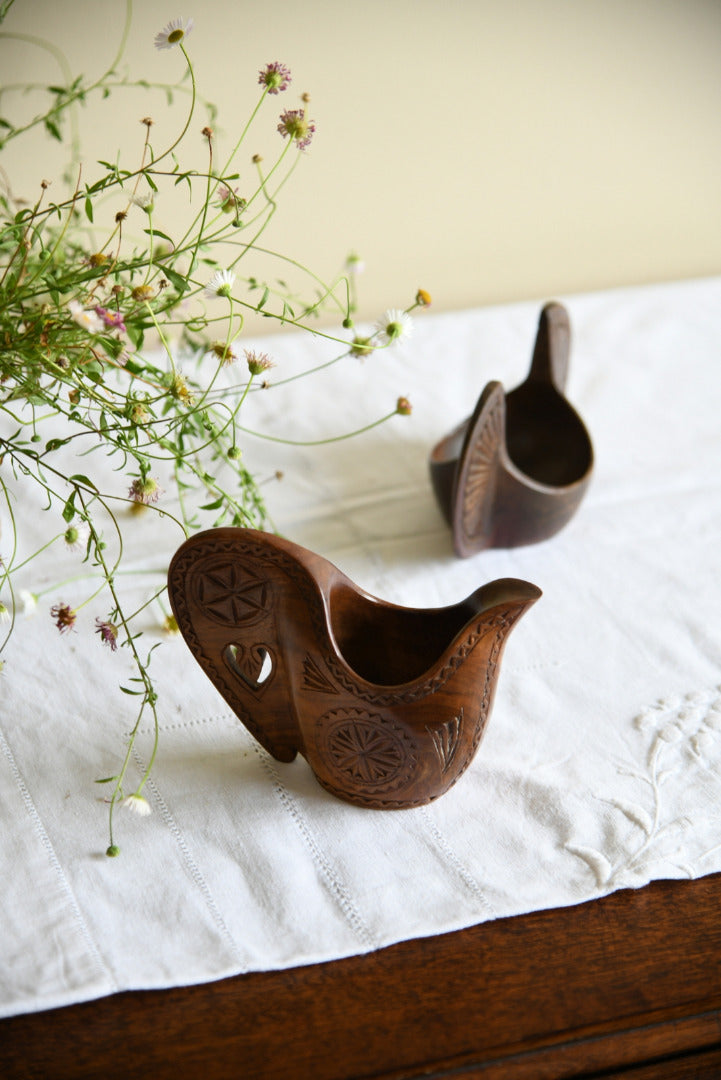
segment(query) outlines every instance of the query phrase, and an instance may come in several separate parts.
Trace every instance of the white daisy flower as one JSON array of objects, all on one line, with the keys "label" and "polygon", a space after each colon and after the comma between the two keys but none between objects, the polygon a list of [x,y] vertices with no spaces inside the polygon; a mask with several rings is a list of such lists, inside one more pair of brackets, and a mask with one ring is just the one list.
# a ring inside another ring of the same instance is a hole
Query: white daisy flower
[{"label": "white daisy flower", "polygon": [[353,252],[348,255],[345,264],[345,272],[350,275],[356,275],[362,273],[365,269],[365,263],[360,256]]},{"label": "white daisy flower", "polygon": [[220,270],[215,272],[205,287],[204,292],[209,298],[222,297],[230,297],[233,284],[235,280],[235,276],[230,270]]},{"label": "white daisy flower", "polygon": [[406,311],[395,309],[388,309],[375,326],[375,332],[379,336],[381,344],[390,344],[408,339],[413,331],[413,321]]},{"label": "white daisy flower", "polygon": [[22,604],[24,613],[30,615],[37,609],[38,600],[37,595],[28,590],[20,590],[19,598]]},{"label": "white daisy flower", "polygon": [[154,195],[149,193],[145,194],[137,195],[130,195],[130,201],[135,205],[149,214],[154,210]]},{"label": "white daisy flower", "polygon": [[83,522],[76,525],[70,525],[65,531],[63,538],[68,549],[73,550],[83,550],[86,548],[88,539],[90,534],[89,526]]},{"label": "white daisy flower", "polygon": [[138,794],[133,794],[124,798],[121,802],[121,807],[140,816],[147,816],[151,814],[152,810],[151,806],[143,796]]},{"label": "white daisy flower", "polygon": [[160,50],[169,49],[180,43],[193,29],[194,22],[192,18],[184,20],[181,16],[170,21],[160,32],[156,34],[154,42],[155,47]]},{"label": "white daisy flower", "polygon": [[72,300],[68,305],[70,313],[75,322],[89,333],[94,334],[104,331],[104,323],[102,319],[95,311],[84,309],[82,304],[76,300]]}]

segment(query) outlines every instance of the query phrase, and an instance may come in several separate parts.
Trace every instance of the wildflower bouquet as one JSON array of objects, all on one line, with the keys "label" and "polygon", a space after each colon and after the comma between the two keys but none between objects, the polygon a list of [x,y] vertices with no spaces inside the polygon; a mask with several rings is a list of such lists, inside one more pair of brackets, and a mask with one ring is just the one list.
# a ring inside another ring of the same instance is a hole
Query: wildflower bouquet
[{"label": "wildflower bouquet", "polygon": [[[356,257],[350,257],[342,272],[327,283],[294,260],[263,248],[261,238],[276,210],[278,197],[316,134],[305,94],[298,108],[274,109],[278,96],[288,91],[292,75],[284,64],[272,61],[251,77],[261,87],[231,151],[220,164],[216,160],[213,107],[199,101],[189,49],[193,20],[173,19],[154,39],[158,51],[173,50],[180,63],[187,101],[176,137],[165,147],[155,146],[152,117],[142,117],[137,161],[126,168],[114,152],[91,168],[81,161],[72,138],[66,195],[44,178],[29,202],[14,193],[10,177],[0,168],[0,619],[0,663],[12,677],[12,632],[24,608],[39,606],[61,634],[71,636],[79,620],[92,619],[99,647],[128,650],[134,673],[120,688],[134,703],[126,746],[112,775],[103,778],[109,809],[109,856],[117,855],[112,816],[118,804],[145,814],[150,810],[142,792],[155,758],[158,742],[158,695],[149,667],[154,647],[146,649],[137,630],[137,615],[152,602],[163,606],[164,579],[142,607],[130,608],[122,589],[124,530],[129,511],[158,513],[177,526],[177,544],[195,528],[228,524],[272,529],[258,478],[244,465],[243,405],[252,393],[273,388],[268,372],[276,365],[267,354],[242,346],[247,318],[255,314],[338,343],[337,355],[303,375],[349,356],[363,357],[409,334],[411,309],[431,302],[422,290],[406,311],[389,310],[372,332],[359,336],[354,329]],[[68,120],[91,95],[106,97],[134,84],[118,73],[123,46],[107,71],[92,83],[79,76],[46,88],[47,107],[27,122],[14,123],[6,102],[0,99],[0,150],[38,127],[53,141],[66,141]],[[21,589],[29,564],[51,556],[57,545],[76,550],[83,598],[70,604],[58,583],[44,590]],[[266,279],[250,271],[256,255],[302,271],[309,297],[275,276]],[[151,717],[155,738],[146,770],[131,781],[132,745],[145,717]],[[276,158],[268,165],[248,144],[270,108],[278,137]],[[23,538],[23,514],[37,514],[28,492],[40,493],[47,539],[30,551]],[[164,189],[185,190],[190,208],[187,223],[163,217]],[[205,148],[205,168],[184,168],[180,154],[191,139]],[[335,311],[339,331],[321,330],[318,315],[329,308]],[[411,410],[402,397],[376,423]],[[161,491],[158,474],[171,474],[173,491]],[[110,491],[105,483],[108,460],[117,481]],[[0,1],[0,23],[13,2]],[[127,1],[124,41],[130,24],[131,2]],[[163,607],[166,629],[173,631],[173,619]],[[103,473],[93,471],[96,460],[106,463]],[[203,108],[207,114],[205,126],[195,115]],[[169,108],[176,99],[167,86]],[[267,439],[278,433],[254,432]]]}]

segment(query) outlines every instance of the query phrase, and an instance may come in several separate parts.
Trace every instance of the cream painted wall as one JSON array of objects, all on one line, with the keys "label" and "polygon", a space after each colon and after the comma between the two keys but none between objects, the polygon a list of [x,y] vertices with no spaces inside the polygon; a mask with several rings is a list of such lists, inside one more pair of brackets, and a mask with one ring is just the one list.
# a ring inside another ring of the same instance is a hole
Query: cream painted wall
[{"label": "cream painted wall", "polygon": [[[387,306],[405,306],[422,285],[440,310],[721,272],[721,2],[717,0],[329,0],[199,0],[181,10],[167,0],[137,2],[125,62],[132,76],[174,81],[182,72],[182,55],[153,49],[153,36],[172,16],[193,15],[196,27],[188,40],[202,93],[220,105],[217,150],[228,148],[232,131],[255,101],[257,69],[273,58],[293,68],[293,86],[265,117],[270,139],[275,138],[275,106],[294,107],[299,92],[309,91],[317,136],[288,187],[268,238],[273,245],[329,277],[353,247],[367,263],[361,284],[361,314],[374,317]],[[124,18],[124,0],[16,0],[1,30],[43,36],[65,52],[73,71],[96,75],[113,56]],[[118,144],[135,148],[144,133],[137,120],[151,112],[157,140],[172,130],[163,98],[135,92],[92,103],[81,112],[89,179],[94,157],[109,157]],[[0,43],[0,76],[4,85],[22,78],[55,81],[61,76],[51,55],[7,40]],[[34,140],[22,157],[8,150],[0,161],[20,191],[48,176],[59,186],[60,160],[44,140]],[[201,114],[191,127],[189,147],[202,166]]]}]

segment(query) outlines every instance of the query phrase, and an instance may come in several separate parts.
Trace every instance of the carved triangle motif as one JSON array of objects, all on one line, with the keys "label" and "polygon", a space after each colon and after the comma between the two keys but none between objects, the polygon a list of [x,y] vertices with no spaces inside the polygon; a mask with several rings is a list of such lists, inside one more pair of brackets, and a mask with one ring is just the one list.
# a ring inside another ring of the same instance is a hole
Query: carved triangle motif
[{"label": "carved triangle motif", "polygon": [[321,693],[335,693],[336,690],[332,683],[328,680],[311,657],[307,654],[303,662],[303,684],[306,689],[312,690]]},{"label": "carved triangle motif", "polygon": [[426,728],[430,735],[441,766],[441,773],[447,772],[452,763],[459,745],[462,727],[463,713],[462,708],[460,714],[439,727],[434,729]]}]

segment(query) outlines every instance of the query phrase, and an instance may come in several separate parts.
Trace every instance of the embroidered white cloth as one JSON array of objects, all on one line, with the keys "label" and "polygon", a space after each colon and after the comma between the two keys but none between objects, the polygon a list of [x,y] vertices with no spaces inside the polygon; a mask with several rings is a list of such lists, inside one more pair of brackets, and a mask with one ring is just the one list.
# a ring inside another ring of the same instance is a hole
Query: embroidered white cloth
[{"label": "embroidered white cloth", "polygon": [[[721,635],[718,556],[721,528],[721,278],[565,297],[574,334],[567,394],[588,426],[597,455],[594,478],[579,512],[562,533],[542,544],[457,560],[431,490],[426,458],[435,441],[471,412],[485,381],[499,378],[509,390],[526,375],[541,304],[527,303],[448,314],[421,313],[409,343],[249,399],[245,423],[295,440],[362,427],[407,394],[415,409],[356,440],[307,449],[246,440],[249,467],[286,476],[265,489],[279,531],[330,559],[370,593],[407,606],[445,606],[498,576],[521,577],[541,586],[544,594],[509,637],[488,732],[472,765],[451,791],[428,807],[391,813],[364,810],[337,801],[318,786],[303,758],[283,766],[259,748],[198,668],[181,639],[166,640],[152,662],[160,693],[161,741],[157,763],[145,792],[154,812],[147,819],[117,814],[119,859],[104,856],[106,814],[95,779],[115,771],[133,706],[116,688],[131,672],[124,650],[113,655],[95,636],[92,605],[80,614],[77,633],[59,636],[46,610],[59,599],[78,603],[88,589],[73,582],[43,598],[35,615],[19,617],[0,683],[0,1015],[49,1008],[128,989],[192,984],[238,973],[329,960],[530,910],[574,904],[661,877],[694,877],[721,870]],[[181,538],[168,522],[148,513],[132,523],[125,594],[147,599]],[[324,340],[284,335],[262,341],[283,376],[335,355]],[[77,557],[55,559],[47,570],[28,569],[28,590],[77,573]],[[29,553],[39,516],[26,501],[16,507]],[[147,608],[144,643],[160,641],[158,605]],[[150,753],[151,732],[143,731],[134,765],[141,771]],[[107,483],[121,490],[127,481],[109,471]]]}]

